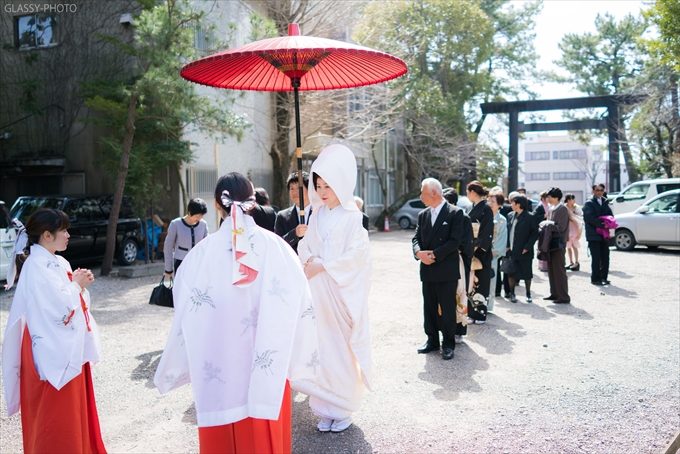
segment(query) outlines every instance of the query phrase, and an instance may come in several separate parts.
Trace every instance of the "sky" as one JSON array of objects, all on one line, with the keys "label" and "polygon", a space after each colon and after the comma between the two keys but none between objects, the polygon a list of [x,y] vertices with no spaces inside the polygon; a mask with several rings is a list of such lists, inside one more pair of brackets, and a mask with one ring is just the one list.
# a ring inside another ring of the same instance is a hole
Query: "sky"
[{"label": "sky", "polygon": [[[542,10],[537,17],[535,29],[536,36],[534,45],[539,58],[537,68],[544,71],[562,72],[560,68],[552,62],[562,57],[558,46],[563,36],[568,33],[578,33],[595,32],[595,19],[598,14],[610,13],[619,19],[628,14],[638,15],[641,10],[646,8],[648,1],[632,0],[544,0]],[[543,82],[532,87],[538,95],[538,99],[554,99],[587,96],[568,85],[549,82]],[[486,119],[484,129],[496,139],[500,144],[508,144],[507,127],[500,124],[495,114]],[[551,122],[564,121],[561,111],[547,111],[536,113],[543,117],[544,121]],[[564,130],[539,134],[543,135],[564,135]],[[595,142],[606,142],[606,134],[601,137],[595,138]],[[513,4],[521,5],[526,0],[511,0]],[[524,121],[528,114],[520,113],[519,120]]]},{"label": "sky", "polygon": [[[551,62],[560,58],[561,54],[558,45],[563,36],[567,33],[582,33],[595,31],[594,22],[597,14],[609,13],[620,19],[627,14],[638,14],[645,6],[644,2],[636,0],[544,0],[542,12],[537,17],[535,30],[536,34],[535,47],[540,59],[538,65],[538,69],[557,71],[561,70]],[[577,90],[571,89],[565,84],[547,83],[535,88],[540,97],[546,99],[582,96]]]}]

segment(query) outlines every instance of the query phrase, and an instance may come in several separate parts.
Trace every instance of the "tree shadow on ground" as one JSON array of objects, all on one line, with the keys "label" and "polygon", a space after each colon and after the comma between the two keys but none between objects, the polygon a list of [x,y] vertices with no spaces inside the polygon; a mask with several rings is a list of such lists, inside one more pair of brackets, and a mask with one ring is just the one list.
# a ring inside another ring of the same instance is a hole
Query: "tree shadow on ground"
[{"label": "tree shadow on ground", "polygon": [[163,350],[158,350],[156,351],[146,353],[136,356],[136,359],[141,363],[131,372],[131,379],[134,381],[139,381],[146,380],[145,386],[148,388],[155,388],[154,379],[154,375],[158,366]]},{"label": "tree shadow on ground", "polygon": [[419,379],[441,386],[432,393],[436,399],[446,401],[453,401],[457,400],[461,392],[481,392],[482,388],[473,378],[478,372],[489,368],[488,361],[478,355],[466,343],[456,345],[454,359],[447,361],[442,360],[441,355],[437,352],[427,353],[424,370],[418,374]]},{"label": "tree shadow on ground", "polygon": [[342,453],[373,453],[373,447],[366,441],[364,431],[354,423],[345,431],[338,433],[327,432],[323,433],[318,431],[317,427],[318,419],[310,409],[307,396],[300,393],[294,392],[293,401],[293,429],[292,433],[293,443],[293,453],[319,453],[323,452]]}]

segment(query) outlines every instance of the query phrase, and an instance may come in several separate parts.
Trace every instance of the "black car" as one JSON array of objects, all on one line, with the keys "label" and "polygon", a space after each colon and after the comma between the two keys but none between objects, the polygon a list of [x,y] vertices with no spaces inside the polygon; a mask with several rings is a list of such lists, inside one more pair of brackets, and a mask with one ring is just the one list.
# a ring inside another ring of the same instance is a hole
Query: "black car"
[{"label": "black car", "polygon": [[[69,217],[70,223],[69,232],[70,236],[68,248],[61,254],[72,263],[94,262],[103,258],[106,245],[106,235],[108,220],[113,199],[111,195],[103,196],[24,196],[17,198],[11,209],[11,218],[17,218],[25,224],[32,213],[39,208],[51,208],[63,210]],[[120,265],[130,265],[135,261],[138,252],[142,247],[144,242],[142,223],[138,217],[134,217],[129,199],[124,198],[119,217],[118,223],[115,255]]]}]

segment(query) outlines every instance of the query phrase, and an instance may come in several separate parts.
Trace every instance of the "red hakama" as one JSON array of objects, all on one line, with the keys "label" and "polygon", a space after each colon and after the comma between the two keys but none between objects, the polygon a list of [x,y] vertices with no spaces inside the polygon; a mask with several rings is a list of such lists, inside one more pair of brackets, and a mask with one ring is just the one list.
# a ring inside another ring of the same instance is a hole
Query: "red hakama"
[{"label": "red hakama", "polygon": [[24,452],[28,454],[39,453],[66,453],[70,454],[85,453],[106,453],[101,436],[89,362],[84,364],[80,375],[68,382],[61,390],[57,390],[47,381],[41,380],[34,366],[30,332],[25,327],[21,349],[20,390],[21,414]]},{"label": "red hakama", "polygon": [[288,381],[286,382],[279,420],[271,420],[251,418],[244,419],[231,424],[211,427],[199,427],[199,447],[201,454],[224,454],[229,453],[248,454],[252,453],[263,454],[270,453],[283,454],[292,452],[291,425],[292,408],[291,391]]}]

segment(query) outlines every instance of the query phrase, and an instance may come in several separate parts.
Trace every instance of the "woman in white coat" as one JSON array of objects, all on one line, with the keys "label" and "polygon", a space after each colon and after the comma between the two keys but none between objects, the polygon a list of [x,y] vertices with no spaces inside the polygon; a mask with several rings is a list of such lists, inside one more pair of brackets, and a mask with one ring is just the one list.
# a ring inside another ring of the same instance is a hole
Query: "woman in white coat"
[{"label": "woman in white coat", "polygon": [[309,395],[310,407],[320,419],[317,426],[321,432],[341,432],[352,424],[351,416],[359,408],[364,390],[370,388],[371,360],[367,301],[370,281],[370,263],[368,233],[362,226],[362,216],[353,198],[357,175],[356,159],[346,146],[336,144],[325,147],[312,165],[309,193],[313,211],[305,237],[299,242],[298,251],[310,286],[317,325],[319,347],[318,366],[314,380],[303,380],[292,383],[293,388]]}]

